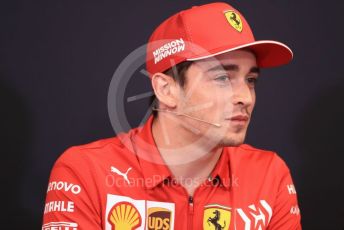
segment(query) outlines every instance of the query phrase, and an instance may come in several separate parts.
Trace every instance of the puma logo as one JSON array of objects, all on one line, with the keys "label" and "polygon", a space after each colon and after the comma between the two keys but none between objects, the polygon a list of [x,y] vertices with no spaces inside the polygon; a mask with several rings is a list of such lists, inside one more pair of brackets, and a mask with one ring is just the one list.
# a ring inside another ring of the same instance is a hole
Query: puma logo
[{"label": "puma logo", "polygon": [[115,173],[123,177],[128,184],[130,184],[130,182],[127,175],[128,175],[129,171],[133,168],[129,167],[126,172],[126,173],[121,172],[121,171],[116,168],[112,166],[111,167],[111,172]]}]

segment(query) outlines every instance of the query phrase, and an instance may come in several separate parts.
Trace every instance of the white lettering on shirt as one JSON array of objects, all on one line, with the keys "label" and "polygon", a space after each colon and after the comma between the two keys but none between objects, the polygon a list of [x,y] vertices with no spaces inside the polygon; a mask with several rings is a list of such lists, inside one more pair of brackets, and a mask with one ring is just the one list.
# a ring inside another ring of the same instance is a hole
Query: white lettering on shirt
[{"label": "white lettering on shirt", "polygon": [[52,201],[47,203],[46,202],[44,210],[44,214],[51,212],[74,212],[74,202],[70,201],[64,202],[66,201]]},{"label": "white lettering on shirt", "polygon": [[66,192],[72,191],[71,192],[76,195],[80,193],[81,191],[81,187],[79,185],[75,185],[71,183],[61,181],[55,182],[57,181],[51,181],[48,186],[47,193],[51,191],[58,190],[58,191],[62,190]]},{"label": "white lettering on shirt", "polygon": [[288,193],[291,194],[296,194],[296,190],[294,185],[293,184],[289,184],[288,186],[287,184]]}]

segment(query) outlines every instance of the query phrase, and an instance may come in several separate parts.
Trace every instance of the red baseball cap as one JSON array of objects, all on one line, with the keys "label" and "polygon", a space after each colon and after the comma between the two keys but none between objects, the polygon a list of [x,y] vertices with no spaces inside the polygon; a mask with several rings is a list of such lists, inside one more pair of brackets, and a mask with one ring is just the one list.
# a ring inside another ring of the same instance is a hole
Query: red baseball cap
[{"label": "red baseball cap", "polygon": [[286,64],[292,60],[293,54],[290,48],[286,45],[280,42],[269,40],[256,41],[249,25],[241,13],[227,3],[218,2],[220,3],[212,3],[200,6],[195,6],[189,9],[181,11],[167,19],[155,29],[149,40],[147,47],[146,62],[146,67],[151,76],[155,73],[162,72],[183,61],[194,61],[216,56],[223,53],[244,48],[249,48],[256,54],[258,67],[273,67]]}]

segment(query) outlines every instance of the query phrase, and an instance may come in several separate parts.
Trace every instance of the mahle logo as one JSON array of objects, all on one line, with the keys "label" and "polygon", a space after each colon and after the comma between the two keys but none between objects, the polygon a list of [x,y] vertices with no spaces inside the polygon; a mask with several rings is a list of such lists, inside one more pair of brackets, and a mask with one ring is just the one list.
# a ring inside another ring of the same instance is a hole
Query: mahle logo
[{"label": "mahle logo", "polygon": [[241,18],[240,18],[239,14],[238,14],[233,11],[227,11],[225,12],[224,13],[224,14],[227,20],[232,27],[239,32],[242,32],[243,27]]},{"label": "mahle logo", "polygon": [[171,211],[167,209],[158,207],[153,207],[148,209],[148,218],[147,229],[150,230],[170,230],[171,220]]}]

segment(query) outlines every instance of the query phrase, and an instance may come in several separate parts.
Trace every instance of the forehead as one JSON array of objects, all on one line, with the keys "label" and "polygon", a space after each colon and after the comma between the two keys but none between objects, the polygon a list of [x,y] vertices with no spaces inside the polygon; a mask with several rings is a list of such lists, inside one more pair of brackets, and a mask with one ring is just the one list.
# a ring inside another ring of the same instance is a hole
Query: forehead
[{"label": "forehead", "polygon": [[[213,57],[201,60],[195,62],[196,65],[204,71],[206,71],[215,67],[220,66],[236,65],[240,69],[250,69],[253,67],[257,67],[257,62],[255,54],[250,50],[248,49],[241,49],[239,50],[233,51],[218,55],[215,57]],[[218,68],[215,68],[216,69],[218,70]]]}]

